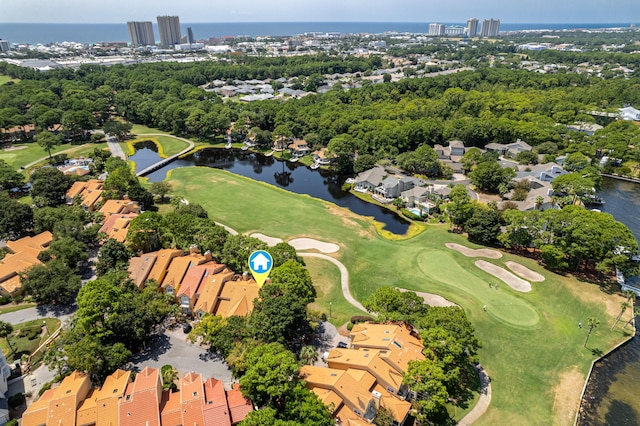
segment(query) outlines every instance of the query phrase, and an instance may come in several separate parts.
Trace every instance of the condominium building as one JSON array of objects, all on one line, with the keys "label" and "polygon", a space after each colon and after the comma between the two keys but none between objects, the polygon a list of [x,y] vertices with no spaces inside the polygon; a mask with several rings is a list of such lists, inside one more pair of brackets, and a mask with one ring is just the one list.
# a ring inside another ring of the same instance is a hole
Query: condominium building
[{"label": "condominium building", "polygon": [[160,36],[160,42],[162,47],[172,47],[176,44],[180,44],[181,40],[181,34],[179,18],[178,16],[158,16],[157,18],[158,28]]},{"label": "condominium building", "polygon": [[468,37],[475,37],[478,33],[478,26],[479,20],[476,18],[471,18],[467,20],[466,28]]},{"label": "condominium building", "polygon": [[494,37],[499,35],[500,20],[492,19],[486,19],[482,21],[481,31],[480,36],[483,37]]},{"label": "condominium building", "polygon": [[127,22],[129,32],[132,46],[140,46],[155,45],[155,38],[152,23],[151,21],[138,22],[134,21],[129,21],[131,22]]},{"label": "condominium building", "polygon": [[445,26],[444,24],[436,23],[430,23],[429,26],[428,35],[431,36],[441,36],[445,35]]}]

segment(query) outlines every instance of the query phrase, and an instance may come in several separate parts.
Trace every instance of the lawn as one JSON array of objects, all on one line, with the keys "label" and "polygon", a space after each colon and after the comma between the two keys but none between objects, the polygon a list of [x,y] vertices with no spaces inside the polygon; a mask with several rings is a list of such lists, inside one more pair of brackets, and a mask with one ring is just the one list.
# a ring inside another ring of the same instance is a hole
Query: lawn
[{"label": "lawn", "polygon": [[21,81],[18,79],[16,79],[6,75],[0,75],[0,85],[2,85],[6,83],[11,81],[16,82]]},{"label": "lawn", "polygon": [[0,307],[0,315],[2,314],[19,311],[21,310],[30,308],[36,306],[36,304],[34,303],[24,303],[17,305],[13,304],[9,304],[1,306]]},{"label": "lawn", "polygon": [[[20,149],[8,150],[0,150],[0,158],[17,169],[18,168],[39,160],[43,158],[43,163],[48,156],[48,152],[34,142],[30,143],[13,145],[15,147],[25,147]],[[101,148],[106,148],[106,143],[101,143],[97,144],[91,143],[80,145],[75,145],[68,143],[56,146],[51,150],[51,154],[54,155],[63,151],[70,151],[66,153],[70,158],[74,156],[88,156],[96,147]]]},{"label": "lawn", "polygon": [[[44,318],[25,322],[14,326],[14,330],[10,338],[11,347],[15,350],[10,349],[5,338],[0,339],[0,346],[9,364],[12,364],[15,360],[19,360],[22,354],[30,355],[56,331],[60,326],[60,320],[53,318]],[[43,322],[46,322],[46,329],[42,329]],[[38,362],[39,359],[32,361],[32,365]],[[37,358],[41,358],[40,353]]]},{"label": "lawn", "polygon": [[[492,262],[503,267],[505,260],[517,261],[545,276],[546,281],[532,284],[533,290],[528,293],[517,292],[503,284],[496,290],[488,285],[493,278],[475,266],[474,260],[444,247],[447,241],[475,247],[462,236],[450,233],[446,225],[432,225],[419,235],[394,241],[383,238],[377,231],[372,219],[362,217],[324,201],[286,191],[220,170],[194,167],[173,170],[169,178],[175,194],[204,206],[212,218],[243,232],[256,231],[287,240],[294,237],[305,236],[338,243],[342,249],[335,256],[349,269],[351,293],[362,302],[378,287],[389,285],[439,294],[464,308],[483,344],[480,354],[482,363],[491,377],[493,394],[490,408],[477,424],[571,424],[591,360],[626,337],[620,326],[611,332],[607,324],[613,324],[622,297],[603,292],[598,286],[548,272],[533,261],[508,254]],[[328,302],[332,301],[332,322],[340,326],[351,315],[360,313],[346,303],[340,295],[337,269],[323,260],[309,260],[309,269],[318,283],[318,299],[313,306],[329,315]],[[594,316],[603,324],[593,332],[587,349],[583,347],[587,329],[576,325]]]},{"label": "lawn", "polygon": [[128,156],[132,156],[135,152],[134,145],[138,142],[147,141],[151,141],[158,147],[158,155],[163,158],[167,158],[179,153],[184,150],[189,146],[187,142],[176,138],[170,135],[158,136],[148,136],[140,135],[135,139],[127,142],[127,147],[126,151]]}]

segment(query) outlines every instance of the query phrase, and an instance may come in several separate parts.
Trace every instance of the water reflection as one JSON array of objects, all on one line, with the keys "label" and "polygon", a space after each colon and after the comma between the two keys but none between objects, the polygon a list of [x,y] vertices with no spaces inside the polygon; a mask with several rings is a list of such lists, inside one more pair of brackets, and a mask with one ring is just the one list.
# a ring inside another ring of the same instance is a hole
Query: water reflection
[{"label": "water reflection", "polygon": [[[222,169],[259,181],[265,182],[301,194],[305,194],[337,204],[363,216],[372,216],[376,220],[385,224],[385,229],[396,234],[405,234],[409,223],[393,212],[362,200],[341,189],[346,177],[337,175],[321,170],[312,170],[302,164],[283,161],[250,152],[233,149],[216,149],[212,148],[199,150],[192,154],[176,161],[148,175],[149,181],[152,182],[164,180],[168,171],[179,167],[204,166]],[[129,158],[136,162],[136,169],[140,170],[160,160],[158,154],[146,148],[138,149],[135,155]]]}]

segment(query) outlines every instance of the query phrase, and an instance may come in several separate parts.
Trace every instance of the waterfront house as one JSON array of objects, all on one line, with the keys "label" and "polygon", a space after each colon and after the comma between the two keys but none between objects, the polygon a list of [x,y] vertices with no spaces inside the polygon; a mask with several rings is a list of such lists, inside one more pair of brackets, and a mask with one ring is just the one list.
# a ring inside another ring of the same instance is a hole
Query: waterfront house
[{"label": "waterfront house", "polygon": [[299,139],[295,139],[288,147],[291,153],[294,158],[299,158],[309,154],[311,151],[305,140]]},{"label": "waterfront house", "polygon": [[356,176],[354,190],[362,192],[366,192],[368,191],[373,192],[382,182],[387,174],[384,168],[379,166],[373,168],[360,173]]},{"label": "waterfront house", "polygon": [[328,165],[332,162],[335,157],[335,155],[331,155],[327,152],[327,148],[320,148],[322,149],[316,151],[313,153],[314,161],[319,165]]}]

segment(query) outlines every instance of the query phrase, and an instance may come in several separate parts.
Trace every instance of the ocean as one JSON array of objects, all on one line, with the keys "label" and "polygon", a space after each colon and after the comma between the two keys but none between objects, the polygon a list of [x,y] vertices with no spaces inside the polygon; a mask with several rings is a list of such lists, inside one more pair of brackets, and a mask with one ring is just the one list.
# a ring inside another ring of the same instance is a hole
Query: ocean
[{"label": "ocean", "polygon": [[[428,22],[264,22],[246,23],[181,23],[182,34],[186,33],[186,28],[191,27],[196,39],[204,39],[228,36],[290,36],[307,32],[369,33],[376,34],[387,32],[427,33]],[[0,39],[19,44],[41,44],[69,41],[91,44],[101,42],[130,42],[127,24],[123,22],[114,24],[57,24],[23,23],[0,23]],[[501,23],[500,31],[512,31],[542,29],[555,30],[585,28],[584,29],[629,27],[630,23],[566,24],[533,24]],[[153,25],[156,36],[159,39],[157,26],[154,21]],[[447,23],[446,25],[466,25],[463,23]]]}]

